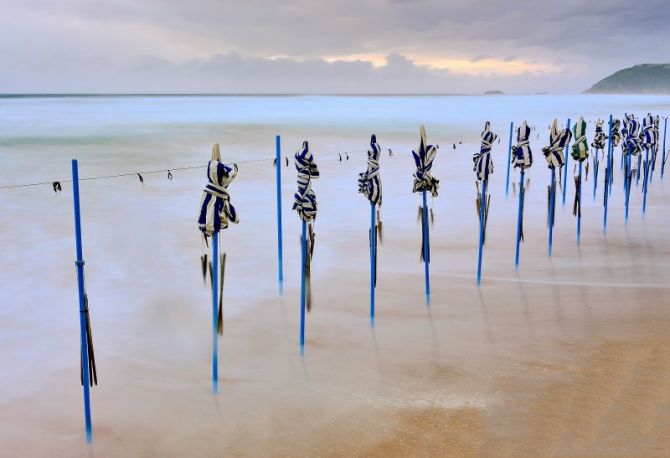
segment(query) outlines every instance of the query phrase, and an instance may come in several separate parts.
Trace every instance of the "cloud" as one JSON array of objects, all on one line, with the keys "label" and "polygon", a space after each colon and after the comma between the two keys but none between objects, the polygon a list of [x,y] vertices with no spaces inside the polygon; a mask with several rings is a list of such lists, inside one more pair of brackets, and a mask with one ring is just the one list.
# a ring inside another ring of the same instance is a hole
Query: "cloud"
[{"label": "cloud", "polygon": [[[580,91],[611,71],[642,62],[659,61],[658,47],[670,40],[668,0],[642,0],[632,3],[627,0],[561,0],[517,0],[508,3],[495,0],[345,0],[324,3],[313,0],[285,0],[281,3],[261,0],[141,0],[14,0],[4,7],[0,23],[0,52],[9,71],[0,76],[3,88],[40,87],[47,92],[66,85],[92,88],[95,79],[106,91],[139,90],[161,65],[173,72],[159,79],[176,85],[174,90],[206,83],[208,88],[222,86],[199,72],[225,61],[225,86],[241,92],[252,86],[266,88],[261,92],[280,92],[285,88],[308,87],[323,92],[350,90],[354,80],[361,77],[367,89],[377,78],[384,87],[413,93],[415,87],[444,88],[441,92],[490,89],[492,82],[486,75],[500,76],[500,85],[555,91]],[[240,77],[231,64],[262,73]],[[403,60],[384,63],[385,56],[404,56]],[[510,74],[517,75],[518,84],[505,79]],[[174,73],[192,81],[175,80]],[[274,77],[290,70],[293,76]]]}]

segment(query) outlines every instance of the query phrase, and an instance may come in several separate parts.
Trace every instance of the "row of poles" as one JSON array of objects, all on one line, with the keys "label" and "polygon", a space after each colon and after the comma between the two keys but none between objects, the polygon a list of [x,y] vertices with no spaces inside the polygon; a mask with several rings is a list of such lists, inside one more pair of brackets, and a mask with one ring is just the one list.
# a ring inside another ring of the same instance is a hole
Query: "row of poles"
[{"label": "row of poles", "polygon": [[[83,387],[86,440],[90,443],[92,439],[92,428],[89,389],[97,380],[87,299],[85,289],[79,187],[78,162],[72,159],[72,172],[76,250],[76,262],[80,316],[81,378]],[[316,214],[316,201],[310,186],[311,175],[307,177],[308,183],[301,182],[301,174],[311,173],[318,177],[318,171],[305,141],[302,150],[296,154],[299,191],[294,205],[302,219],[300,244],[301,248],[300,326],[299,342],[301,355],[304,355],[306,313],[309,309],[309,266],[313,244],[312,221]],[[430,282],[429,217],[427,202],[427,193],[437,196],[438,181],[430,173],[437,146],[426,144],[425,131],[422,126],[420,133],[421,138],[418,151],[413,153],[417,168],[414,178],[414,192],[421,193],[422,253],[425,282],[425,301],[429,306],[431,293]],[[221,299],[223,280],[219,291],[219,254],[220,248],[219,229],[227,227],[228,220],[222,227],[219,220],[219,227],[211,233],[212,265],[212,392],[218,392],[218,336],[222,333],[221,314]],[[375,326],[375,304],[377,244],[378,209],[381,204],[381,184],[379,184],[379,198],[373,197],[374,189],[360,190],[370,201],[370,326]],[[281,138],[277,135],[275,141],[275,153],[277,232],[278,294],[284,295],[282,207]],[[487,172],[482,182],[479,198],[479,247],[477,269],[477,286],[481,283],[482,259],[488,209],[487,193],[488,177]],[[220,172],[218,178],[232,181],[237,171],[217,162],[221,159],[214,154],[208,166],[211,190],[205,189],[204,201],[207,193],[218,196],[225,195],[224,204],[230,206],[225,187],[216,181],[217,173],[212,164],[225,167],[224,178]],[[612,131],[613,119],[610,114],[604,201],[603,235],[607,226],[607,202],[612,189],[613,154]],[[556,193],[556,167],[551,167],[551,182],[549,190],[549,230],[548,253],[552,255],[554,216]],[[367,180],[371,183],[374,176],[378,176],[379,148],[373,135],[368,153],[368,174],[361,174],[361,182]],[[522,238],[522,219],[524,200],[524,167],[520,167],[519,212],[518,216],[515,258],[515,266],[519,265],[519,244]],[[621,166],[625,168],[626,214],[627,219],[631,179],[630,154],[623,154]],[[510,123],[505,193],[509,195],[510,167],[512,162],[514,123]],[[566,200],[568,154],[569,140],[564,147],[566,151],[563,175],[562,203]],[[667,123],[666,117],[664,126],[661,177],[663,177],[666,159],[665,150]],[[230,222],[237,222],[234,209],[226,208]],[[646,195],[649,160],[646,158],[644,189]],[[581,226],[578,212],[578,244]],[[570,130],[570,118],[565,129]],[[581,160],[578,171],[581,177]],[[216,211],[224,211],[217,207]]]}]

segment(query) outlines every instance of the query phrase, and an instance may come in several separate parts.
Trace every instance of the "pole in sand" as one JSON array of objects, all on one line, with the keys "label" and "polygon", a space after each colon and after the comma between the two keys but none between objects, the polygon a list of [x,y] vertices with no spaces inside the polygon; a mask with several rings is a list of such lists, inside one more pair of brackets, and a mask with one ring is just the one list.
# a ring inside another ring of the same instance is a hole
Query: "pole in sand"
[{"label": "pole in sand", "polygon": [[276,135],[276,151],[275,158],[276,180],[277,221],[277,239],[278,261],[278,292],[280,296],[283,295],[283,245],[282,216],[281,182],[281,146],[280,135]]},{"label": "pole in sand", "polygon": [[74,199],[74,215],[76,246],[76,264],[78,286],[80,325],[80,338],[81,358],[80,363],[83,389],[85,426],[87,444],[92,441],[92,427],[89,386],[95,381],[97,385],[97,378],[93,348],[87,297],[85,291],[83,251],[82,244],[79,189],[78,166],[77,160],[73,158],[72,163],[73,197]]}]

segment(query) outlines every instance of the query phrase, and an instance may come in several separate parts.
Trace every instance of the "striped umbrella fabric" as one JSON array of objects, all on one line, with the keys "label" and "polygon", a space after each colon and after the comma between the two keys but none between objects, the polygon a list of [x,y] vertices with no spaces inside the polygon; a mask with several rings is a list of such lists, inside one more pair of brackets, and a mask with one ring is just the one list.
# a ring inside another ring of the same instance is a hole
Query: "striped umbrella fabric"
[{"label": "striped umbrella fabric", "polygon": [[474,166],[473,170],[476,174],[477,180],[482,181],[488,179],[489,174],[493,173],[494,169],[493,162],[490,155],[492,145],[497,138],[497,134],[493,133],[490,129],[490,122],[486,121],[484,129],[481,134],[481,143],[480,152],[473,154],[473,160]]},{"label": "striped umbrella fabric", "polygon": [[622,139],[621,128],[621,121],[615,118],[612,120],[611,139],[612,147],[616,147],[620,144]]},{"label": "striped umbrella fabric", "polygon": [[[438,196],[439,180],[432,176],[431,169],[438,150],[438,145],[428,145],[426,141],[426,134],[424,126],[420,126],[420,142],[417,151],[412,151],[416,167],[416,171],[413,175],[414,179],[413,186],[413,192],[429,192],[434,197]],[[425,200],[425,194],[423,199],[424,207],[419,207],[419,214],[421,218],[422,226],[422,245],[420,255],[420,259],[428,265],[430,261],[430,257],[428,221],[428,208],[427,210]],[[424,210],[426,216],[424,217]]]},{"label": "striped umbrella fabric", "polygon": [[604,132],[603,127],[604,121],[599,118],[596,122],[595,134],[591,145],[594,149],[604,151],[608,137]]},{"label": "striped umbrella fabric", "polygon": [[655,159],[658,148],[660,137],[660,118],[657,114],[654,119],[653,135],[654,139],[654,161],[653,161],[655,164]]},{"label": "striped umbrella fabric", "polygon": [[[358,187],[358,191],[366,197],[372,206],[371,209],[374,215],[369,232],[369,239],[371,254],[372,288],[376,287],[377,271],[377,241],[382,242],[382,224],[379,210],[382,203],[382,186],[380,172],[380,162],[381,149],[377,142],[376,135],[372,134],[370,141],[370,148],[367,152],[367,168],[365,172],[359,174]],[[374,312],[374,305],[371,305],[371,315],[373,318]]]},{"label": "striped umbrella fabric", "polygon": [[439,180],[433,177],[431,171],[433,163],[438,149],[438,145],[426,145],[426,135],[424,126],[420,127],[420,141],[418,151],[412,151],[416,167],[416,171],[414,174],[413,192],[420,192],[425,191],[430,192],[433,197],[438,196]]},{"label": "striped umbrella fabric", "polygon": [[199,227],[202,233],[207,237],[219,232],[222,229],[226,229],[230,223],[238,223],[239,221],[235,208],[231,203],[229,194],[227,188],[233,182],[237,175],[238,169],[236,164],[229,166],[221,162],[220,148],[218,144],[214,144],[212,151],[212,156],[207,166],[207,174],[208,182],[204,190],[200,205],[200,213],[198,221]]},{"label": "striped umbrella fabric", "polygon": [[641,147],[649,151],[655,145],[656,141],[654,133],[654,120],[651,114],[649,113],[642,119],[642,129],[640,135],[640,139]]},{"label": "striped umbrella fabric", "polygon": [[[554,119],[551,126],[550,133],[550,144],[542,149],[542,151],[547,161],[547,165],[549,169],[559,169],[563,167],[565,163],[565,159],[564,152],[566,144],[568,144],[572,137],[572,132],[566,128],[558,129],[558,124],[556,119]],[[559,173],[559,180],[561,175]]]},{"label": "striped umbrella fabric", "polygon": [[573,135],[575,139],[570,151],[573,159],[579,162],[582,162],[587,159],[589,154],[588,147],[588,142],[586,136],[586,130],[587,124],[581,116],[573,127]]},{"label": "striped umbrella fabric", "polygon": [[532,152],[529,145],[529,137],[531,130],[526,121],[524,121],[521,126],[518,127],[517,132],[517,142],[512,149],[512,163],[515,168],[525,169],[532,166],[533,159]]},{"label": "striped umbrella fabric", "polygon": [[370,148],[367,153],[367,170],[359,174],[358,187],[358,191],[364,195],[371,203],[380,206],[382,203],[382,186],[379,168],[379,163],[381,151],[380,147],[376,141],[376,135],[372,134],[370,142]]},{"label": "striped umbrella fabric", "polygon": [[[643,149],[640,137],[640,124],[633,114],[631,114],[626,117],[623,133],[625,137],[622,146],[624,153],[636,157],[641,153]],[[638,166],[633,163],[634,170]]]},{"label": "striped umbrella fabric", "polygon": [[310,223],[316,218],[317,210],[317,206],[316,195],[311,186],[311,180],[319,178],[319,171],[312,154],[309,149],[308,141],[304,141],[300,150],[295,153],[294,160],[297,172],[297,178],[298,190],[294,195],[294,203],[292,208],[297,212],[301,220]]}]

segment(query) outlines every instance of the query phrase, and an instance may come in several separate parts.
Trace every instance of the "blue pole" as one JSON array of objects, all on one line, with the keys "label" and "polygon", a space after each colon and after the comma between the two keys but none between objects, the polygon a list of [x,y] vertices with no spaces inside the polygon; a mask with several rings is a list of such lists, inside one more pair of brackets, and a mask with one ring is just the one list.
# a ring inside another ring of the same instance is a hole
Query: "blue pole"
[{"label": "blue pole", "polygon": [[649,149],[645,149],[644,175],[643,186],[643,206],[642,210],[644,215],[646,213],[646,209],[647,195],[649,180],[650,169],[649,156]]},{"label": "blue pole", "polygon": [[[623,169],[624,167],[625,160],[625,156],[623,148],[622,148],[620,164],[620,169]],[[627,115],[627,113],[624,113],[624,119],[622,120],[622,124],[626,121]],[[626,188],[625,180],[627,179],[624,176],[624,192]]]},{"label": "blue pole", "polygon": [[429,262],[429,241],[428,218],[427,203],[426,190],[423,190],[422,194],[423,200],[423,210],[422,214],[423,222],[423,232],[424,242],[423,246],[424,254],[425,276],[425,290],[426,304],[430,306],[430,285]]},{"label": "blue pole", "polygon": [[631,161],[630,150],[626,156],[626,166],[624,171],[625,173],[624,187],[625,189],[625,220],[627,225],[629,213],[629,209],[630,191],[632,182]]},{"label": "blue pole", "polygon": [[282,222],[281,189],[281,153],[280,136],[276,134],[276,156],[275,154],[276,162],[276,188],[277,210],[277,238],[278,260],[278,286],[279,296],[283,295],[283,243]]},{"label": "blue pole", "polygon": [[370,323],[371,327],[374,327],[375,317],[375,286],[376,277],[375,279],[376,263],[376,205],[371,202],[371,212],[370,241],[371,245],[370,256],[371,269],[370,274]]},{"label": "blue pole", "polygon": [[508,154],[507,164],[506,183],[506,196],[508,195],[509,189],[509,179],[510,173],[511,155],[512,144],[513,128],[513,122],[511,122],[510,125],[509,135]]},{"label": "blue pole", "polygon": [[306,300],[306,263],[307,251],[306,228],[306,223],[303,219],[302,224],[301,251],[301,299],[300,322],[300,349],[301,355],[304,355],[305,335],[305,322]]},{"label": "blue pole", "polygon": [[553,239],[554,216],[555,202],[556,187],[555,174],[555,168],[552,168],[551,171],[550,200],[549,209],[550,212],[549,217],[549,230],[548,253],[549,257],[552,257]]},{"label": "blue pole", "polygon": [[523,196],[524,198],[524,175],[525,173],[524,168],[521,168],[520,175],[520,190],[519,197],[518,214],[517,229],[516,244],[515,265],[515,269],[518,269],[519,261],[519,255],[521,234],[522,222]]},{"label": "blue pole", "polygon": [[609,122],[609,127],[607,157],[607,162],[605,178],[604,201],[603,226],[603,235],[606,235],[607,223],[608,202],[608,198],[610,191],[610,187],[612,168],[612,142],[611,138],[612,134],[612,115],[610,115]]},{"label": "blue pole", "polygon": [[600,150],[599,149],[595,149],[594,163],[594,167],[593,184],[594,182],[593,191],[593,201],[595,202],[597,190],[597,182],[599,165],[599,161],[598,154]]},{"label": "blue pole", "polygon": [[478,255],[477,276],[477,285],[480,286],[481,282],[481,273],[482,265],[483,247],[485,230],[486,208],[486,201],[487,179],[482,180],[482,189],[480,207],[479,249]]},{"label": "blue pole", "polygon": [[218,312],[217,308],[218,302],[218,284],[219,280],[218,275],[219,264],[218,266],[219,254],[219,236],[218,232],[215,232],[212,237],[212,261],[213,267],[212,290],[212,329],[213,333],[212,348],[212,389],[213,393],[218,393],[218,335],[217,326]]},{"label": "blue pole", "polygon": [[[565,152],[564,177],[563,181],[562,200],[562,205],[565,206],[566,199],[567,181],[568,166],[569,160],[569,142],[566,143]],[[570,123],[571,121],[569,117],[567,123],[567,130],[570,131]]]},{"label": "blue pole", "polygon": [[577,244],[580,245],[581,231],[581,213],[582,195],[583,193],[581,188],[582,178],[582,166],[583,164],[580,160],[579,165],[579,174],[580,190],[578,198],[578,202],[577,225]]},{"label": "blue pole", "polygon": [[77,159],[72,159],[72,166],[73,191],[74,199],[74,216],[76,243],[76,262],[78,286],[80,326],[81,364],[83,375],[83,385],[86,438],[88,444],[92,439],[92,427],[90,407],[89,380],[88,340],[85,314],[86,308],[84,285],[84,268],[81,229],[78,166]]},{"label": "blue pole", "polygon": [[667,122],[667,118],[668,120],[667,116],[664,121],[664,125],[663,144],[662,159],[661,174],[661,178],[663,178],[664,174],[665,163],[666,155],[666,140]]},{"label": "blue pole", "polygon": [[636,175],[636,187],[639,186],[640,171],[642,170],[641,163],[642,163],[641,154],[638,154],[638,165],[637,169],[638,173]]}]

